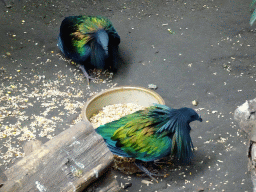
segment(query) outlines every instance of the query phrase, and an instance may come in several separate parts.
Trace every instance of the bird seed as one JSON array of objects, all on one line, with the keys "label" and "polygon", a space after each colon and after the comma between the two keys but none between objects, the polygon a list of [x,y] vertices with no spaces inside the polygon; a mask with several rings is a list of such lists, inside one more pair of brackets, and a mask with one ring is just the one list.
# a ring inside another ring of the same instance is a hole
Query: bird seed
[{"label": "bird seed", "polygon": [[131,103],[126,103],[124,104],[116,104],[110,105],[103,107],[103,109],[96,114],[95,114],[90,118],[90,122],[91,122],[94,128],[96,128],[100,126],[118,119],[126,115],[136,112],[136,111],[145,109],[145,107],[137,104]]}]

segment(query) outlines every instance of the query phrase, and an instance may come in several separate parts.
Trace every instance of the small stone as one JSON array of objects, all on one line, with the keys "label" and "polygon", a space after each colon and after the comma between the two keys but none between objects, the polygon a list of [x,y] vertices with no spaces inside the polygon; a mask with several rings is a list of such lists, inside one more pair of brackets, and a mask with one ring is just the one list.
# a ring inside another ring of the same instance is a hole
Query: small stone
[{"label": "small stone", "polygon": [[11,53],[10,52],[6,52],[7,57],[8,56],[11,56]]},{"label": "small stone", "polygon": [[122,186],[124,190],[125,189],[126,189],[132,186],[132,183],[126,183]]},{"label": "small stone", "polygon": [[235,111],[234,114],[234,118],[239,124],[239,125],[243,131],[244,130],[246,133],[250,133],[251,135],[250,138],[251,141],[256,141],[256,134],[251,134],[251,130],[255,125],[255,120],[254,122],[256,115],[255,117],[256,107],[256,98],[255,98],[251,100],[246,100],[246,102],[239,106],[238,107]]},{"label": "small stone", "polygon": [[198,105],[198,101],[194,100],[192,101],[192,105],[197,106]]},{"label": "small stone", "polygon": [[150,185],[148,184],[153,184],[153,182],[146,180],[142,180],[141,183],[146,184],[148,186]]},{"label": "small stone", "polygon": [[17,70],[17,72],[20,72],[22,70]]},{"label": "small stone", "polygon": [[157,90],[155,89],[157,89],[157,85],[152,84],[148,84],[148,88],[151,89]]},{"label": "small stone", "polygon": [[5,2],[6,4],[6,8],[11,8],[13,6],[9,3]]},{"label": "small stone", "polygon": [[204,192],[205,191],[204,188],[200,187],[198,188],[198,192]]}]

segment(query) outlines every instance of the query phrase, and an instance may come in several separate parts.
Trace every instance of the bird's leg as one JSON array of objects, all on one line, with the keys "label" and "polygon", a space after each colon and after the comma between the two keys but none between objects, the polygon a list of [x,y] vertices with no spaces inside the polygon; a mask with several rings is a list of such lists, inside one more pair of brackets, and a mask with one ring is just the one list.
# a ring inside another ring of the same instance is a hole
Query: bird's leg
[{"label": "bird's leg", "polygon": [[89,86],[89,79],[94,80],[96,79],[90,76],[89,75],[86,71],[84,66],[83,65],[79,65],[79,67],[82,71],[87,80]]},{"label": "bird's leg", "polygon": [[164,177],[167,175],[160,175],[152,173],[143,166],[141,161],[139,160],[135,160],[135,165],[143,172],[150,177],[150,178],[158,183],[158,179],[157,181],[153,176],[155,176],[158,177],[156,176]]},{"label": "bird's leg", "polygon": [[150,178],[158,183],[158,179],[157,181],[153,176],[154,176],[156,175],[152,173],[145,168],[141,163],[141,162],[136,160],[135,163],[136,166],[143,172],[150,177]]}]

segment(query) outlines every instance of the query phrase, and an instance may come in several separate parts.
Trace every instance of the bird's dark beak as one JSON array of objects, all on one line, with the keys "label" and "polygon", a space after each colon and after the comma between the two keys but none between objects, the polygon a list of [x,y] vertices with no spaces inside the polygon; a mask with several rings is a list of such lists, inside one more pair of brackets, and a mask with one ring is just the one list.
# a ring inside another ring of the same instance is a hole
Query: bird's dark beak
[{"label": "bird's dark beak", "polygon": [[200,118],[199,116],[198,121],[202,122],[203,121],[201,117]]}]

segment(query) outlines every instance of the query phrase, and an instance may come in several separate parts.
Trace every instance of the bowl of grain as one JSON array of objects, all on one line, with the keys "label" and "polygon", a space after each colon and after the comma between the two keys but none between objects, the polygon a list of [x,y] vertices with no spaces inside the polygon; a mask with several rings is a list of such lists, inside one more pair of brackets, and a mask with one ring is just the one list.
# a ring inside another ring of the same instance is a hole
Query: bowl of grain
[{"label": "bowl of grain", "polygon": [[[164,106],[165,103],[162,97],[154,91],[144,88],[140,87],[126,86],[108,89],[94,96],[87,101],[84,106],[82,112],[82,118],[86,121],[90,121],[95,129],[99,126],[118,119],[124,116],[153,105],[153,103],[163,104]],[[132,174],[140,172],[140,171],[134,163],[135,159],[133,158],[127,158],[115,155],[114,156],[114,161],[113,168],[118,170],[126,174]],[[143,165],[150,170],[150,165],[145,164]]]},{"label": "bowl of grain", "polygon": [[121,117],[126,115],[153,105],[153,103],[163,104],[164,105],[165,103],[162,97],[154,91],[144,88],[140,87],[128,86],[118,87],[109,89],[99,93],[95,95],[87,101],[83,108],[82,113],[82,118],[86,121],[90,121],[93,125],[95,129],[100,125],[119,119]]}]

